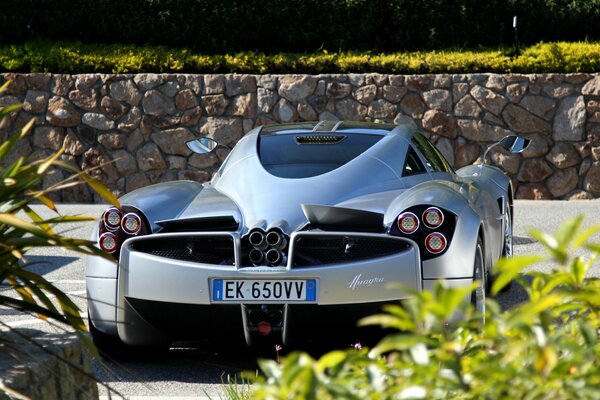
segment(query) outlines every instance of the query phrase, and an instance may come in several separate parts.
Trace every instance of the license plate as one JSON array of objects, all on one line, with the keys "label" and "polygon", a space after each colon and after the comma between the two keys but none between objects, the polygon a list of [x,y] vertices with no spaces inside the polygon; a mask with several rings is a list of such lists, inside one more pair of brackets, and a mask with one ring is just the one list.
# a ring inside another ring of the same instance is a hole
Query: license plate
[{"label": "license plate", "polygon": [[231,279],[212,279],[212,300],[216,302],[254,302],[258,301],[265,302],[311,302],[316,301],[316,279],[300,280],[253,280]]}]

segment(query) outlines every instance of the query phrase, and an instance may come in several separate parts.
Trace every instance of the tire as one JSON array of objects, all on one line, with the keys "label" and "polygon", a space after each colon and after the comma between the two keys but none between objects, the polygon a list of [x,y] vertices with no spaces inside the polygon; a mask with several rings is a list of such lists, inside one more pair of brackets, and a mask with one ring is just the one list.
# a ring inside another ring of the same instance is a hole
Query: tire
[{"label": "tire", "polygon": [[[511,207],[507,204],[507,209],[505,214],[504,223],[504,232],[503,239],[504,237],[502,252],[502,257],[507,258],[511,258],[513,254],[513,236]],[[512,285],[512,281],[510,281],[502,288],[501,293],[509,291]]]},{"label": "tire", "polygon": [[487,277],[483,253],[483,243],[480,237],[478,239],[475,252],[475,257],[473,269],[473,282],[479,282],[479,284],[472,293],[471,298],[471,302],[477,311],[482,314],[485,322],[485,305],[487,281],[488,281]]}]

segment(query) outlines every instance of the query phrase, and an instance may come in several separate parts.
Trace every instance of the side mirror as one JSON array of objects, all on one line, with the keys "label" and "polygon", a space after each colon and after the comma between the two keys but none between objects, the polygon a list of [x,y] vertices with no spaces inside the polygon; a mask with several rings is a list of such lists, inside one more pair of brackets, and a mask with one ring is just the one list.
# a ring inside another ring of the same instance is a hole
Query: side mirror
[{"label": "side mirror", "polygon": [[487,156],[490,150],[496,146],[500,145],[503,148],[513,154],[521,153],[526,149],[530,142],[530,139],[525,138],[514,135],[510,135],[505,137],[499,142],[495,143],[488,147],[484,153],[482,160],[482,164],[486,163]]},{"label": "side mirror", "polygon": [[501,147],[513,154],[521,153],[526,149],[530,142],[530,139],[525,138],[513,135],[511,135],[502,139],[499,143]]},{"label": "side mirror", "polygon": [[220,145],[218,142],[213,139],[207,137],[199,138],[187,141],[186,142],[187,147],[193,152],[199,154],[203,154],[210,153]]}]

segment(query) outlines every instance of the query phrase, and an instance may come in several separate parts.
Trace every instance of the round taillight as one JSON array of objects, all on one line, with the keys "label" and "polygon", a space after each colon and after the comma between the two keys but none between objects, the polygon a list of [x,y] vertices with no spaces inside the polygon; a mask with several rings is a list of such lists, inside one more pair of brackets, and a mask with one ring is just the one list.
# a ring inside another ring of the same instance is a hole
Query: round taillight
[{"label": "round taillight", "polygon": [[111,207],[104,212],[103,216],[103,220],[105,225],[107,229],[112,230],[116,230],[121,225],[122,214],[117,208]]},{"label": "round taillight", "polygon": [[437,228],[442,225],[444,220],[444,216],[443,212],[439,209],[435,207],[430,207],[424,211],[422,218],[425,225],[429,228],[433,229]]},{"label": "round taillight", "polygon": [[117,250],[118,244],[118,240],[117,238],[113,233],[109,232],[104,232],[99,238],[99,245],[102,250],[108,253],[113,253]]},{"label": "round taillight", "polygon": [[428,235],[425,239],[425,246],[428,251],[433,254],[438,254],[444,251],[447,245],[447,241],[444,235],[437,232],[435,232]]},{"label": "round taillight", "polygon": [[415,232],[419,227],[419,220],[415,214],[410,212],[404,212],[398,217],[397,224],[400,231],[406,234],[411,234]]},{"label": "round taillight", "polygon": [[127,213],[122,219],[121,226],[123,230],[128,234],[133,235],[137,235],[141,231],[142,223],[141,218],[137,214],[133,213]]}]

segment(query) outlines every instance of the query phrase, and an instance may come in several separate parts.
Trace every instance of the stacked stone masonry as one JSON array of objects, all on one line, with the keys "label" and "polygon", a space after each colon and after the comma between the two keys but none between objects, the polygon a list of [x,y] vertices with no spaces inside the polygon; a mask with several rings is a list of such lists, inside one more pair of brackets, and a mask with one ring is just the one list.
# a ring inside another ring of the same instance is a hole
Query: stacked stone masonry
[{"label": "stacked stone masonry", "polygon": [[[518,199],[586,199],[600,197],[600,74],[529,74],[407,75],[357,74],[335,75],[200,75],[166,74],[109,75],[103,74],[65,75],[47,73],[25,74],[0,74],[0,81],[12,80],[7,90],[0,98],[0,106],[23,102],[23,109],[0,125],[0,143],[33,118],[37,119],[34,131],[9,158],[28,155],[36,159],[50,154],[64,146],[63,158],[84,169],[102,166],[91,173],[119,195],[156,182],[186,179],[208,181],[226,155],[224,150],[208,155],[191,154],[183,142],[196,136],[208,136],[232,145],[253,128],[260,125],[308,120],[352,120],[400,122],[412,119],[432,140],[455,168],[478,162],[487,146],[509,134],[518,134],[532,139],[532,145],[521,155],[510,155],[497,148],[491,152],[491,161],[511,175]],[[55,194],[57,200],[68,202],[99,202],[87,188],[80,186]],[[64,178],[62,171],[49,176],[44,185],[49,186]]]},{"label": "stacked stone masonry", "polygon": [[92,375],[92,356],[75,334],[66,332],[60,333],[45,333],[40,331],[27,329],[19,329],[20,336],[13,332],[0,332],[0,400],[23,398],[10,395],[18,392],[24,398],[50,400],[65,400],[70,399],[77,400],[98,399],[98,389],[96,381]]}]

